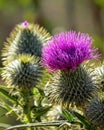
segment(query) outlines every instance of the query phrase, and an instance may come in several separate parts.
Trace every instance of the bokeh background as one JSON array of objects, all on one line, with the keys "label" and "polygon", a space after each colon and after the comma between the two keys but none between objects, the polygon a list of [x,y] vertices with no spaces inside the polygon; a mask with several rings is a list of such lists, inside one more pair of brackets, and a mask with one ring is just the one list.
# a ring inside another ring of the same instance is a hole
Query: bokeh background
[{"label": "bokeh background", "polygon": [[3,45],[4,42],[9,35],[9,34],[16,24],[23,22],[25,20],[29,21],[27,22],[37,23],[46,28],[51,34],[55,34],[62,31],[71,30],[73,29],[79,31],[86,33],[88,33],[92,36],[94,40],[94,44],[98,47],[103,54],[104,54],[104,0],[0,0],[0,47],[1,45],[0,50],[2,49]]},{"label": "bokeh background", "polygon": [[[0,54],[3,47],[3,45],[10,33],[15,26],[15,25],[20,23],[26,20],[29,22],[34,23],[38,23],[39,25],[44,27],[53,35],[63,31],[72,30],[74,30],[79,31],[84,33],[88,33],[93,37],[94,41],[94,46],[98,47],[99,51],[102,55],[103,58],[104,54],[104,0],[0,0]],[[5,116],[3,116],[3,111],[0,110],[1,112],[0,119],[0,123],[7,122],[7,121],[13,124],[16,120],[13,118],[5,118]],[[0,56],[0,66],[2,66],[1,55]]]}]

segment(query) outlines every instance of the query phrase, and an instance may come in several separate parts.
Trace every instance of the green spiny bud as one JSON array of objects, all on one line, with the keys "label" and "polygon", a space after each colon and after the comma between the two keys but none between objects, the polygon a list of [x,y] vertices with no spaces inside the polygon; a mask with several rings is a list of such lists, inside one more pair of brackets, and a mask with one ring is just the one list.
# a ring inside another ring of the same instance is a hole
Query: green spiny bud
[{"label": "green spiny bud", "polygon": [[26,22],[26,21],[21,24],[17,25],[11,33],[9,39],[8,37],[6,44],[5,42],[5,47],[4,47],[2,55],[3,56],[3,60],[4,60],[3,64],[6,65],[10,62],[14,60],[18,54],[28,54],[33,55],[40,58],[41,56],[41,50],[43,45],[46,41],[50,39],[50,36],[48,32],[47,34],[47,32],[43,27],[39,27],[39,25],[31,24]]},{"label": "green spiny bud", "polygon": [[39,65],[39,60],[34,57],[35,56],[25,55],[19,55],[16,60],[15,60],[11,62],[5,67],[4,66],[4,71],[2,75],[9,87],[10,86],[16,86],[20,88],[20,87],[24,87],[28,88],[36,86],[39,81],[40,81],[42,74],[42,68],[40,64]]},{"label": "green spiny bud", "polygon": [[102,63],[101,64],[101,65],[95,69],[94,73],[95,71],[95,74],[99,75],[98,76],[99,82],[98,86],[99,84],[99,86],[102,90],[103,92],[104,90],[104,62]]},{"label": "green spiny bud", "polygon": [[98,126],[99,127],[104,128],[104,100],[98,97],[95,98],[87,105],[86,110],[86,115],[88,119],[89,119],[94,126]]},{"label": "green spiny bud", "polygon": [[[53,76],[51,81],[50,82],[46,87],[45,93],[48,98],[52,103],[56,103],[64,105],[68,105],[68,106],[72,104],[73,105],[80,106],[86,103],[95,95],[97,88],[97,82],[96,75],[94,75],[92,66],[91,66],[87,64],[83,64],[76,69],[77,70],[72,71],[68,71],[62,70],[64,71],[58,71],[58,73]],[[90,66],[91,68],[88,67]]]}]

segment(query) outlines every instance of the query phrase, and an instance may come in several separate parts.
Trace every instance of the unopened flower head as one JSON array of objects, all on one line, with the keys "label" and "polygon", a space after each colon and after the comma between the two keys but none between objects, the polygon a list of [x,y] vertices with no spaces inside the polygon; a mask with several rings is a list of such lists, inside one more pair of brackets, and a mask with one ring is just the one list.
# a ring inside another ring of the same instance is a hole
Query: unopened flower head
[{"label": "unopened flower head", "polygon": [[73,105],[80,106],[80,107],[84,105],[90,101],[96,93],[97,89],[97,82],[96,75],[93,74],[93,68],[88,68],[91,67],[88,62],[85,64],[81,64],[81,66],[77,68],[77,69],[72,72],[67,71],[63,70],[64,71],[58,71],[58,73],[54,74],[56,75],[52,77],[52,81],[50,81],[48,85],[46,87],[45,92],[47,97],[51,103],[59,104],[67,106]]},{"label": "unopened flower head", "polygon": [[7,42],[6,42],[2,52],[3,60],[4,61],[3,64],[6,65],[10,62],[14,60],[19,54],[27,54],[38,57],[39,58],[41,58],[42,48],[43,44],[47,42],[46,41],[50,39],[50,35],[49,34],[43,27],[39,27],[39,25],[29,23],[26,21],[23,22],[23,23],[16,26],[13,30],[10,36],[7,40]]},{"label": "unopened flower head", "polygon": [[4,79],[5,79],[8,86],[10,87],[12,86],[20,88],[31,88],[36,86],[40,80],[42,75],[42,68],[40,64],[39,65],[39,60],[32,56],[28,55],[19,55],[17,59],[11,62],[5,67],[4,68],[3,74],[2,75]]},{"label": "unopened flower head", "polygon": [[96,97],[87,105],[86,110],[86,115],[87,117],[91,122],[94,126],[98,126],[99,127],[104,128],[104,99],[103,99],[99,97]]},{"label": "unopened flower head", "polygon": [[76,68],[84,61],[96,58],[98,57],[97,50],[98,49],[91,49],[92,41],[91,37],[87,34],[81,33],[77,33],[74,31],[70,31],[65,33],[61,33],[57,35],[56,35],[50,40],[48,41],[47,45],[44,46],[42,51],[42,55],[43,65],[46,66],[52,70],[72,70]]}]

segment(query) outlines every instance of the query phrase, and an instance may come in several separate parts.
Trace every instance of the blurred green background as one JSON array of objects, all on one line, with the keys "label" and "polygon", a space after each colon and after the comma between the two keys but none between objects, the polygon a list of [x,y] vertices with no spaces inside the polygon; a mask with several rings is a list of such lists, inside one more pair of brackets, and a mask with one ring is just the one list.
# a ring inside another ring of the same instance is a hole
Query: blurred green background
[{"label": "blurred green background", "polygon": [[12,30],[16,24],[23,22],[25,19],[29,22],[37,23],[44,27],[50,32],[53,34],[59,33],[59,32],[68,30],[72,30],[72,29],[86,33],[89,33],[94,39],[94,43],[100,50],[104,55],[104,0],[0,0],[0,47],[1,45],[0,50],[2,49],[4,41],[6,41],[6,39],[9,35],[9,34]]},{"label": "blurred green background", "polygon": [[[99,48],[100,54],[101,52],[104,57],[104,0],[0,0],[0,50],[2,50],[3,46],[4,43],[12,30],[15,26],[15,25],[27,20],[28,22],[37,23],[41,26],[45,27],[52,35],[55,34],[60,33],[58,32],[69,30],[73,30],[73,29],[81,32],[88,33],[93,37],[94,41],[94,45]],[[1,113],[0,120],[0,122],[7,122],[7,119],[6,121],[4,116],[3,118]],[[0,61],[0,66],[2,66],[1,59]],[[13,120],[8,121],[12,123],[13,123]]]}]

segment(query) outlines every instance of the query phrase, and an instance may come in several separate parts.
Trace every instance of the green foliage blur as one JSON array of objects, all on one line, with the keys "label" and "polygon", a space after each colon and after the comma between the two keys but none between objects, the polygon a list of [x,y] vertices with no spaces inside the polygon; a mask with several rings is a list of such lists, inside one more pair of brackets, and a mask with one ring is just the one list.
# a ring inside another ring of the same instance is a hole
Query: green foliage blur
[{"label": "green foliage blur", "polygon": [[104,0],[94,0],[95,4],[96,4],[101,7],[103,8],[104,6]]}]

